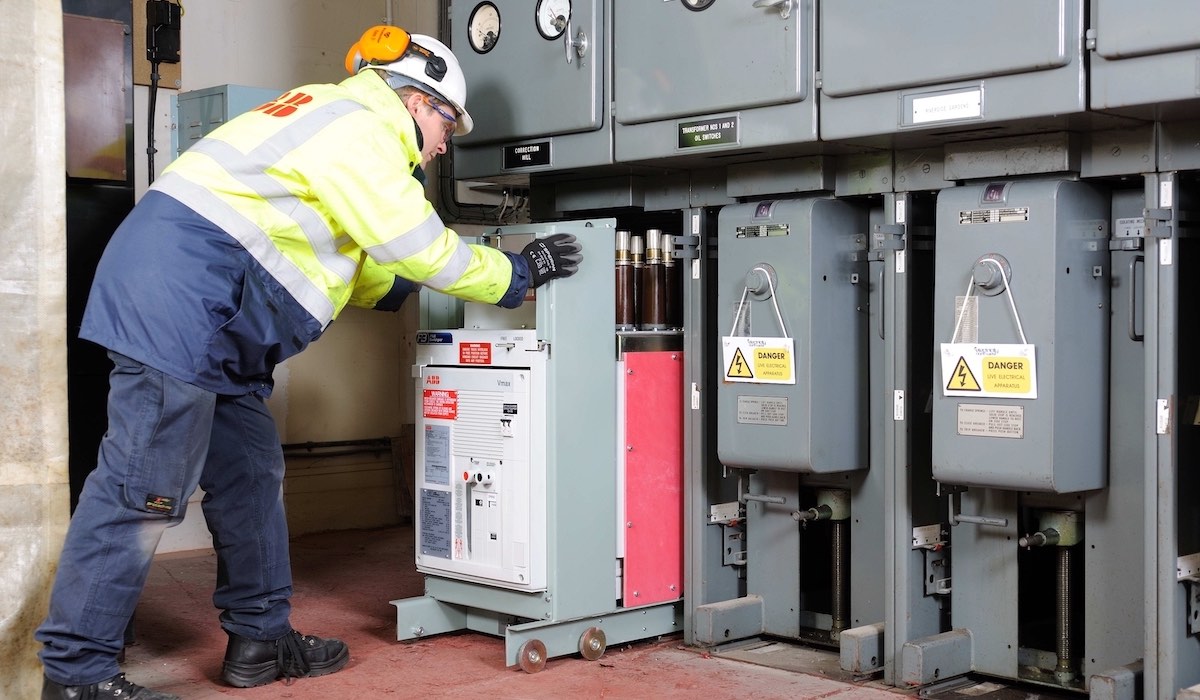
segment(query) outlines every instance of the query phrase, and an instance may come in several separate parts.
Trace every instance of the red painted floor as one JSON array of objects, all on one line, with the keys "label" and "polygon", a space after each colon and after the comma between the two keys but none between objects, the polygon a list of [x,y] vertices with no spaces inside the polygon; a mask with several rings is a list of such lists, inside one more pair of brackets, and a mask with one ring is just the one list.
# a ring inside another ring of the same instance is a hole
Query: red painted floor
[{"label": "red painted floor", "polygon": [[376,530],[329,533],[296,538],[291,545],[295,584],[293,624],[302,633],[342,638],[349,646],[352,658],[344,670],[328,676],[241,690],[226,686],[218,679],[226,640],[211,602],[216,556],[209,552],[167,554],[158,556],[135,618],[137,643],[129,648],[124,669],[131,680],[190,700],[231,696],[252,700],[279,698],[340,700],[382,698],[690,698],[718,699],[832,698],[848,700],[875,698],[895,700],[903,695],[872,685],[847,684],[817,675],[787,671],[715,657],[685,646],[678,635],[608,649],[600,659],[590,662],[576,655],[551,659],[541,673],[531,674],[505,667],[503,639],[471,632],[444,635],[415,642],[395,641],[395,609],[388,601],[423,594],[423,579],[413,567],[413,534],[410,526]]}]

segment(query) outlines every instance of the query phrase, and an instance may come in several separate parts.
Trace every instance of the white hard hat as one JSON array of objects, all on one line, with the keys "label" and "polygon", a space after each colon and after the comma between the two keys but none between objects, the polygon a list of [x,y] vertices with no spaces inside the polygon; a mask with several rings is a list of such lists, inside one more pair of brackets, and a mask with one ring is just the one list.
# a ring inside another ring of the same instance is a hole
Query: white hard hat
[{"label": "white hard hat", "polygon": [[409,84],[454,107],[459,116],[455,131],[456,136],[465,135],[473,129],[473,121],[466,109],[466,90],[465,77],[457,59],[447,46],[432,36],[407,33],[401,28],[382,25],[369,29],[349,50],[346,60],[347,71],[357,73],[367,69],[380,69],[400,79],[388,82],[394,88]]}]

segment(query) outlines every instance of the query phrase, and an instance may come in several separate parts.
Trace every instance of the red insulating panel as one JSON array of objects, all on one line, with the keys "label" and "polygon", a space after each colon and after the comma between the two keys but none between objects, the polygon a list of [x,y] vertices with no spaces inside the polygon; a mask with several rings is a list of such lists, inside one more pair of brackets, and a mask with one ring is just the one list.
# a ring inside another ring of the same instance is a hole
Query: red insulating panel
[{"label": "red insulating panel", "polygon": [[625,522],[625,560],[623,590],[624,606],[631,607],[679,599],[682,595],[683,559],[683,492],[682,425],[684,398],[683,385],[683,354],[677,351],[625,353]]}]

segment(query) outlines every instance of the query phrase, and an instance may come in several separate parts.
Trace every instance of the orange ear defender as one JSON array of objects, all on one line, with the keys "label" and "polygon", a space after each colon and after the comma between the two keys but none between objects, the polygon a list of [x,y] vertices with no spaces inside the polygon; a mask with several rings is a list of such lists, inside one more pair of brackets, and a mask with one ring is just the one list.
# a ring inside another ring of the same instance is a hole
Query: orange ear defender
[{"label": "orange ear defender", "polygon": [[445,60],[428,49],[413,42],[409,33],[402,28],[386,25],[378,25],[367,30],[358,41],[350,47],[345,60],[345,66],[349,74],[355,74],[363,64],[384,65],[398,61],[406,55],[417,57],[425,62],[425,74],[439,82],[446,76],[447,67]]},{"label": "orange ear defender", "polygon": [[377,25],[367,30],[356,43],[350,47],[345,60],[345,66],[349,74],[355,74],[361,62],[386,64],[399,60],[411,46],[410,33],[399,27],[384,25]]}]

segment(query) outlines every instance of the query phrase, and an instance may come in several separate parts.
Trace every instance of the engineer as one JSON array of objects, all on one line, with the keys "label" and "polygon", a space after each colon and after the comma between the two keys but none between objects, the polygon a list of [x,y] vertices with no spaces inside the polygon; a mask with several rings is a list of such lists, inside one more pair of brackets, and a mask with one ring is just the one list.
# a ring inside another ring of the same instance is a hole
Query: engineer
[{"label": "engineer", "polygon": [[267,404],[274,367],[318,339],[346,305],[394,311],[420,285],[473,302],[517,307],[529,289],[574,273],[582,258],[580,243],[567,233],[533,241],[519,254],[467,243],[443,223],[424,194],[422,169],[448,149],[450,137],[471,132],[464,75],[452,51],[433,38],[381,25],[365,32],[346,57],[350,77],[338,84],[307,84],[232,120],[192,146],[166,169],[113,235],[98,266],[79,335],[106,348],[113,363],[108,400],[108,429],[71,521],[55,580],[47,617],[37,631],[45,677],[42,698],[176,698],[126,680],[116,660],[163,530],[183,520],[187,501],[198,485],[205,491],[202,507],[218,559],[214,604],[228,640],[220,678],[231,686],[253,687],[284,678],[326,675],[345,667],[350,653],[342,641],[302,634],[290,626],[292,582],[282,488],[285,460]]}]

